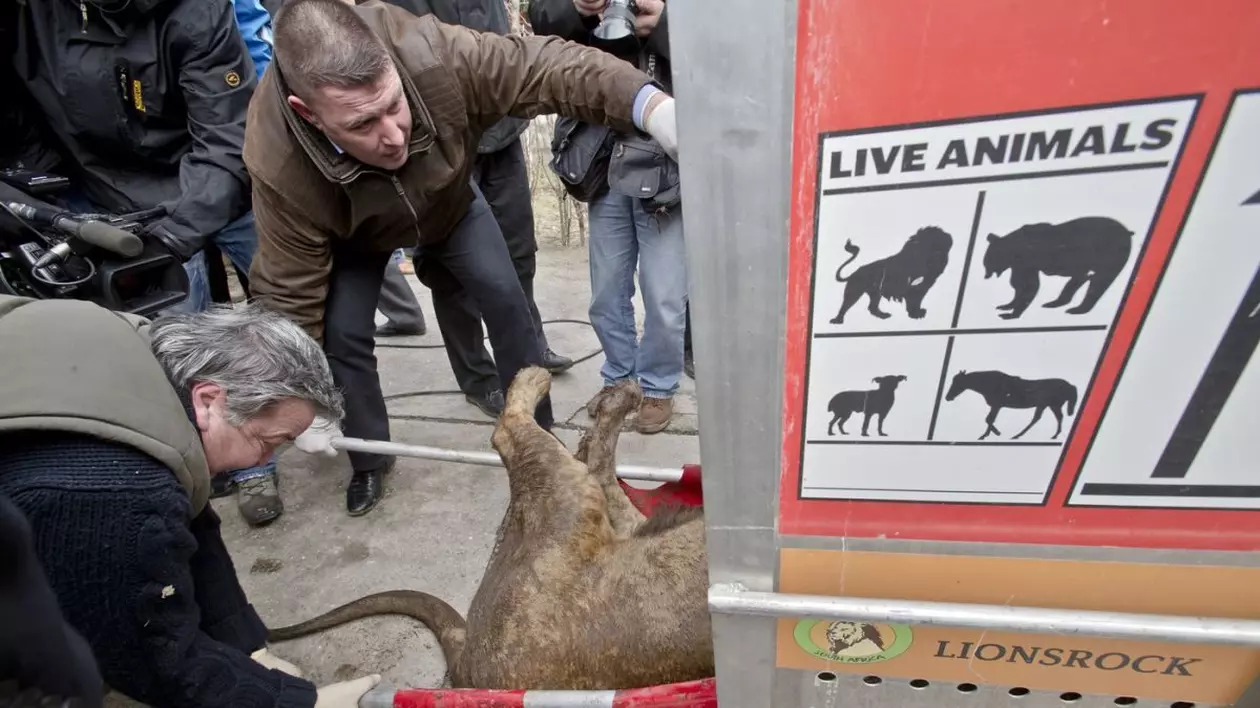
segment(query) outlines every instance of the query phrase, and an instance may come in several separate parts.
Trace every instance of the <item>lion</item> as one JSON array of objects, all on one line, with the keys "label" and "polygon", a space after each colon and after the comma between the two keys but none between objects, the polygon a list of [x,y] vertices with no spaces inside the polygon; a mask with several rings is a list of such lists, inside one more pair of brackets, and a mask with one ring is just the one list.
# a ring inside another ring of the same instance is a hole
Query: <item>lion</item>
[{"label": "lion", "polygon": [[511,496],[485,573],[465,619],[447,603],[424,592],[395,590],[360,598],[304,623],[270,630],[269,641],[290,640],[371,615],[402,614],[423,622],[435,633],[447,659],[447,681],[453,688],[552,690],[613,690],[703,679],[714,676],[713,636],[706,595],[709,587],[703,511],[698,508],[673,508],[646,518],[632,504],[615,477],[615,450],[626,413],[639,407],[643,392],[633,380],[622,381],[599,401],[594,425],[582,439],[575,455],[534,421],[534,408],[550,388],[547,370],[529,366],[519,372],[507,390],[506,404],[491,439],[507,470]]},{"label": "lion", "polygon": [[841,621],[831,622],[826,631],[826,637],[828,641],[830,650],[833,654],[840,655],[866,642],[873,644],[877,651],[868,653],[878,653],[886,648],[877,628],[873,624]]},{"label": "lion", "polygon": [[864,294],[869,298],[869,312],[882,320],[891,317],[878,306],[882,298],[905,303],[908,316],[919,320],[927,314],[922,305],[925,296],[946,268],[953,243],[952,237],[939,227],[927,226],[913,234],[897,254],[858,267],[848,278],[842,275],[842,270],[858,257],[860,249],[850,241],[846,241],[845,250],[852,255],[837,269],[836,280],[845,284],[843,301],[838,314],[829,322],[843,325],[845,315]]}]

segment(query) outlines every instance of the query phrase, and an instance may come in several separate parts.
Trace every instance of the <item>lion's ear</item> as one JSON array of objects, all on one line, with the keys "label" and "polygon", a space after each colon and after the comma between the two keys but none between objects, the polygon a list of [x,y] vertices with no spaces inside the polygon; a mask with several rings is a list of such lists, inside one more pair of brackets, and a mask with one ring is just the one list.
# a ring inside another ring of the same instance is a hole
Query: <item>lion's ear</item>
[{"label": "lion's ear", "polygon": [[989,233],[987,237],[987,241],[991,243],[996,241],[1000,238],[995,234],[993,233]]}]

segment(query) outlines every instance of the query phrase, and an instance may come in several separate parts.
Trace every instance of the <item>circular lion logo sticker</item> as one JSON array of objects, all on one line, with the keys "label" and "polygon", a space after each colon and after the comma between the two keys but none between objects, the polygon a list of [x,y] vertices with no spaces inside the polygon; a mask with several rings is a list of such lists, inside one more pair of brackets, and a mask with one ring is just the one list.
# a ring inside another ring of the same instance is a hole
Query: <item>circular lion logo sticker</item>
[{"label": "circular lion logo sticker", "polygon": [[911,646],[913,639],[911,628],[907,625],[893,624],[877,624],[843,621],[802,620],[795,626],[794,637],[798,646],[811,655],[830,662],[863,664],[887,661],[901,655]]}]

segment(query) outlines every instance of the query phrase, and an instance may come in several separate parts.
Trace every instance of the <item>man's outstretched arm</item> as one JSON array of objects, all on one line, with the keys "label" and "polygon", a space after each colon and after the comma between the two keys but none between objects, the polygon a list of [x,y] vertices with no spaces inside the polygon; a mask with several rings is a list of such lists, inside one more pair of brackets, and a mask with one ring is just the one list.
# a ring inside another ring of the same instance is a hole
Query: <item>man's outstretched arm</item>
[{"label": "man's outstretched arm", "polygon": [[[444,24],[429,16],[419,18],[391,5],[370,3],[359,10],[388,13],[395,41],[405,54],[407,42],[426,42],[453,75],[463,95],[466,109],[475,129],[484,129],[507,115],[525,119],[545,114],[558,114],[589,123],[606,125],[628,133],[643,126],[635,124],[636,97],[653,92],[652,79],[629,63],[603,51],[554,37],[532,36],[507,36],[473,31],[463,27]],[[648,106],[641,100],[640,113]]]}]

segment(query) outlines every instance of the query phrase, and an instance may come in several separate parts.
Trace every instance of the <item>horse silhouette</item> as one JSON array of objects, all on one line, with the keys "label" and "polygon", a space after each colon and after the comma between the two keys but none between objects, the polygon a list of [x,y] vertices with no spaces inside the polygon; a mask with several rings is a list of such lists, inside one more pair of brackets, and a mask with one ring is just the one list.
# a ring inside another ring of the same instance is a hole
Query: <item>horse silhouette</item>
[{"label": "horse silhouette", "polygon": [[828,436],[834,436],[833,428],[838,425],[841,435],[849,435],[842,426],[852,414],[860,412],[864,415],[861,436],[868,436],[868,427],[872,417],[878,416],[877,430],[878,436],[886,436],[882,428],[885,417],[890,411],[895,401],[895,391],[899,383],[908,377],[902,375],[877,376],[871,380],[878,385],[878,389],[839,392],[829,401],[828,410],[834,415],[828,426]]},{"label": "horse silhouette", "polygon": [[1067,415],[1074,415],[1077,399],[1077,388],[1063,379],[1025,379],[998,371],[991,370],[971,372],[960,371],[954,376],[945,400],[952,401],[965,391],[970,390],[980,394],[991,408],[986,420],[987,428],[979,439],[984,440],[991,434],[1002,435],[994,424],[1001,408],[1025,409],[1034,408],[1035,412],[1027,426],[1011,439],[1018,439],[1030,430],[1040,419],[1048,408],[1056,418],[1056,430],[1051,439],[1057,439],[1062,432],[1063,408],[1066,403]]}]

